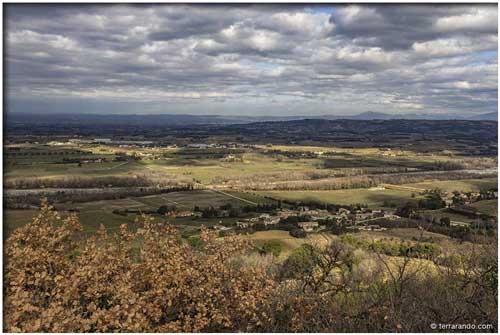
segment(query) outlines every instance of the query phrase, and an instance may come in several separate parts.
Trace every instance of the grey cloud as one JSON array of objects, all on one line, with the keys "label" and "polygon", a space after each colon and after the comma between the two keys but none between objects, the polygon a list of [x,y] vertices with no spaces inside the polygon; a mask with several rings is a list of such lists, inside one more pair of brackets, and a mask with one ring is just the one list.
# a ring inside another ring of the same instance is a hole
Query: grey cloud
[{"label": "grey cloud", "polygon": [[495,5],[479,5],[475,6],[451,5],[384,5],[360,6],[348,6],[341,8],[331,16],[331,20],[336,26],[335,33],[352,38],[355,43],[361,45],[377,46],[388,50],[399,49],[407,49],[412,47],[413,43],[429,41],[439,38],[461,34],[476,36],[481,33],[497,34],[497,10]]},{"label": "grey cloud", "polygon": [[410,111],[476,113],[496,110],[497,64],[496,8],[491,6],[449,6],[407,5],[363,6],[253,5],[34,5],[8,4],[6,8],[5,81],[9,109],[22,112],[31,108],[50,109],[51,103],[57,110],[141,112],[170,112],[265,113],[272,106],[272,113],[354,113],[369,110],[392,112]]}]

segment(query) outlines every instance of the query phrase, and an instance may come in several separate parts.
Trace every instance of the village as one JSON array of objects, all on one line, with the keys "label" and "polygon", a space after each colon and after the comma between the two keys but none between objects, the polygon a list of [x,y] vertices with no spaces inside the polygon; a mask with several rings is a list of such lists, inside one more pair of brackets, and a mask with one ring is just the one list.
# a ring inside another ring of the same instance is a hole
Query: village
[{"label": "village", "polygon": [[286,223],[288,218],[296,217],[298,221],[297,226],[306,232],[310,232],[321,231],[327,227],[321,224],[324,220],[329,220],[336,223],[341,226],[355,226],[361,230],[369,230],[380,231],[386,229],[376,225],[367,225],[367,223],[382,218],[394,220],[400,217],[384,210],[373,210],[362,208],[358,210],[352,211],[346,208],[341,208],[335,212],[322,209],[311,209],[306,206],[302,206],[295,210],[289,209],[282,209],[277,211],[276,215],[273,215],[265,213],[253,218],[237,221],[236,226],[241,229],[251,228],[258,224],[262,225],[267,228],[275,226],[281,223]]},{"label": "village", "polygon": [[[406,214],[400,214],[405,211],[401,208],[393,209],[381,208],[377,209],[360,206],[331,207],[327,206],[328,209],[299,205],[288,208],[280,207],[270,207],[263,213],[251,212],[243,218],[239,214],[235,214],[235,209],[228,207],[202,209],[195,207],[193,211],[184,210],[180,212],[174,209],[159,211],[170,218],[200,218],[204,217],[217,218],[235,218],[234,224],[227,221],[223,225],[221,220],[209,228],[218,231],[225,231],[234,230],[239,233],[243,233],[264,230],[287,230],[298,229],[306,233],[324,232],[334,226],[342,228],[344,232],[355,231],[384,231],[388,228],[376,223],[381,220],[390,221],[395,223],[404,218],[419,219],[419,209],[415,208]],[[450,212],[479,217],[484,215],[468,205],[481,200],[496,199],[498,195],[496,191],[469,192],[438,192],[442,208]],[[463,226],[464,222],[454,221],[448,221],[448,226]],[[437,194],[436,191],[427,191],[422,194]],[[485,220],[496,222],[496,218],[485,218]]]}]

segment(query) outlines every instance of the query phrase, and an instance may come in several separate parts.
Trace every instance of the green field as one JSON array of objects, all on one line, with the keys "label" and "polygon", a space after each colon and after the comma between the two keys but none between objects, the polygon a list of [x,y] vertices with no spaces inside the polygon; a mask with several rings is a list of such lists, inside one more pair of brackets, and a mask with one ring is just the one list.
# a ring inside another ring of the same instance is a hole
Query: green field
[{"label": "green field", "polygon": [[484,200],[476,202],[470,205],[470,206],[475,208],[480,212],[489,215],[493,216],[498,217],[498,201],[497,199],[494,199],[490,200]]},{"label": "green field", "polygon": [[[142,174],[159,178],[188,182],[195,180],[203,184],[222,185],[229,183],[237,187],[255,183],[265,183],[269,182],[314,180],[331,177],[348,170],[378,171],[387,169],[416,168],[432,167],[435,163],[450,162],[464,162],[472,166],[472,158],[434,154],[419,154],[409,151],[400,150],[389,152],[375,148],[351,149],[292,146],[275,146],[267,147],[257,146],[257,149],[207,149],[203,150],[171,148],[122,148],[109,145],[75,145],[55,146],[31,144],[20,147],[20,151],[14,156],[7,156],[4,174],[5,179],[33,177],[43,177],[60,178],[70,176],[84,176],[135,175]],[[106,158],[108,162],[83,164],[79,166],[75,163],[63,163],[63,158],[81,159],[92,158]],[[117,152],[125,152],[131,155],[142,155],[142,161],[113,162]],[[474,188],[474,183],[480,187],[489,185],[479,180],[471,180],[469,184],[456,184],[461,188]],[[290,158],[287,153],[325,153],[321,156],[294,156]],[[443,189],[455,187],[453,182],[438,182]],[[238,158],[234,161],[224,161],[225,155],[233,154]],[[433,187],[434,182],[414,184],[418,187]],[[488,160],[485,164],[494,164]]]},{"label": "green field", "polygon": [[266,231],[260,231],[250,235],[247,235],[246,238],[259,248],[267,241],[277,241],[281,245],[282,251],[279,258],[285,258],[295,249],[306,243],[318,246],[325,246],[333,240],[338,238],[337,236],[327,233],[308,234],[307,238],[296,238],[291,236],[288,232],[279,230],[270,230]]},{"label": "green field", "polygon": [[404,203],[412,198],[412,192],[404,190],[380,189],[374,188],[372,189],[351,189],[343,190],[321,191],[273,191],[259,192],[259,194],[270,196],[274,198],[296,201],[312,201],[336,204],[347,205],[361,203],[374,207],[375,206],[382,206],[385,201],[396,204],[400,204]]},{"label": "green field", "polygon": [[454,212],[451,211],[445,208],[437,210],[427,210],[422,212],[422,214],[430,215],[430,216],[434,217],[438,220],[444,217],[448,217],[452,221],[456,223],[464,223],[469,224],[474,222],[474,219],[464,215]]},{"label": "green field", "polygon": [[437,181],[430,181],[417,183],[405,184],[401,186],[406,186],[425,189],[431,189],[438,188],[444,191],[452,192],[453,191],[460,191],[465,192],[474,191],[478,191],[482,189],[487,189],[496,188],[498,185],[498,178],[486,178],[482,179],[469,179],[459,180]]},{"label": "green field", "polygon": [[137,174],[143,172],[145,168],[143,163],[130,161],[128,162],[115,162],[93,163],[84,164],[81,166],[75,163],[64,164],[46,163],[34,163],[30,165],[16,165],[15,167],[7,168],[5,172],[5,178],[9,179],[13,178],[42,177],[61,178],[70,176],[75,177],[82,176],[86,177],[109,176],[116,176],[132,174]]},{"label": "green field", "polygon": [[[388,206],[394,207],[419,198],[418,192],[407,189],[346,189],[326,191],[266,191],[244,192],[231,189],[250,189],[252,183],[266,184],[275,182],[302,181],[321,182],[321,178],[333,178],[352,168],[356,171],[397,167],[420,167],[446,161],[463,161],[469,164],[474,158],[460,157],[442,153],[430,153],[422,154],[402,150],[384,151],[378,148],[351,149],[298,146],[257,146],[253,148],[227,149],[185,149],[160,147],[152,148],[125,148],[109,145],[74,145],[56,146],[31,144],[11,146],[12,155],[7,157],[4,174],[5,180],[17,178],[46,178],[124,176],[143,175],[156,181],[189,182],[195,181],[224,191],[200,190],[192,192],[177,192],[112,200],[56,204],[63,214],[69,209],[78,208],[86,232],[94,232],[102,223],[109,229],[117,229],[122,222],[134,227],[135,214],[125,216],[112,213],[113,209],[138,209],[144,211],[154,211],[161,205],[175,206],[180,210],[193,210],[194,206],[204,207],[230,204],[235,207],[273,202],[263,196],[296,201],[311,201],[343,205],[366,204],[373,208]],[[446,191],[474,191],[496,187],[497,178],[441,181],[429,181],[403,185],[420,189],[439,188]],[[202,225],[211,226],[220,222],[229,226],[234,225],[236,218],[208,219],[177,218],[169,220],[183,231],[196,231]],[[14,228],[29,222],[35,211],[31,210],[5,210],[4,230],[8,235]],[[81,164],[63,162],[64,158],[86,158],[105,157],[109,162]],[[475,203],[479,210],[496,216],[497,208],[496,203],[490,202]],[[143,160],[113,161],[119,151],[141,156]],[[467,217],[436,211],[435,215],[449,216],[452,220],[468,222]],[[233,154],[238,157],[233,161],[225,160],[226,155]],[[490,164],[491,159],[482,159],[484,163]],[[329,168],[324,167],[328,160]]]},{"label": "green field", "polygon": [[37,214],[37,210],[14,210],[9,209],[4,211],[3,218],[3,233],[4,239],[10,235],[14,230],[30,222],[33,217]]},{"label": "green field", "polygon": [[[89,209],[82,211],[78,215],[83,226],[84,233],[94,233],[102,223],[109,231],[118,229],[121,224],[126,224],[133,227],[135,216],[130,215],[126,217],[114,214],[110,211],[102,209],[96,210]],[[4,211],[4,222],[3,220],[4,237],[8,236],[17,228],[31,222],[32,218],[37,215],[38,211],[36,210],[25,210],[9,209]],[[68,214],[66,211],[60,210],[63,217]]]},{"label": "green field", "polygon": [[[55,204],[56,209],[64,216],[69,209],[77,209],[85,232],[91,233],[96,231],[102,223],[108,230],[116,230],[122,224],[126,224],[132,228],[136,228],[134,221],[138,215],[129,214],[125,216],[112,213],[114,209],[138,209],[144,211],[156,211],[161,205],[175,206],[179,210],[193,210],[194,205],[204,208],[211,206],[218,207],[222,205],[230,204],[234,207],[243,207],[251,204],[236,198],[243,199],[262,204],[271,201],[255,194],[249,194],[241,192],[228,192],[229,196],[209,190],[200,190],[188,192],[176,192],[140,197],[134,197],[122,199],[94,201],[82,203],[73,203]],[[169,218],[168,221],[183,231],[193,231],[199,229],[200,225],[210,226],[221,223],[228,226],[234,225],[237,220],[236,218],[212,218],[208,219],[187,217],[189,218]],[[28,210],[6,209],[4,219],[4,233],[7,237],[13,230],[31,221],[31,218],[38,212],[34,210]],[[167,220],[163,216],[155,215],[156,219]]]},{"label": "green field", "polygon": [[[144,174],[154,174],[155,176],[183,181],[190,181],[195,180],[205,184],[221,184],[228,181],[241,180],[254,177],[258,180],[265,178],[274,178],[278,175],[297,174],[300,178],[303,173],[316,171],[321,164],[321,160],[311,159],[278,159],[274,157],[254,152],[250,152],[238,154],[242,161],[228,162],[224,161],[220,158],[213,158],[210,150],[193,154],[177,154],[182,150],[145,148],[138,150],[128,150],[132,153],[142,152],[148,154],[154,154],[162,158],[144,158],[140,161],[116,162],[112,161],[115,157],[114,152],[127,150],[105,146],[85,146],[86,154],[57,155],[51,153],[57,153],[63,149],[58,147],[42,146],[34,146],[30,150],[45,152],[51,154],[40,156],[8,156],[4,174],[5,178],[47,177],[56,178],[71,176],[83,176],[90,177],[94,176]],[[107,158],[109,162],[83,164],[79,166],[75,163],[62,163],[62,158],[88,158],[97,157]],[[63,150],[80,150],[77,148],[66,148]],[[228,148],[227,153],[232,153]]]},{"label": "green field", "polygon": [[227,181],[234,180],[244,180],[255,175],[261,178],[272,178],[277,175],[310,172],[316,170],[320,161],[312,159],[304,159],[286,160],[280,161],[275,158],[255,153],[247,153],[242,155],[243,162],[224,162],[219,159],[190,159],[185,157],[166,160],[148,162],[146,168],[151,171],[162,172],[166,174],[190,180],[194,179],[204,184],[221,184]]}]

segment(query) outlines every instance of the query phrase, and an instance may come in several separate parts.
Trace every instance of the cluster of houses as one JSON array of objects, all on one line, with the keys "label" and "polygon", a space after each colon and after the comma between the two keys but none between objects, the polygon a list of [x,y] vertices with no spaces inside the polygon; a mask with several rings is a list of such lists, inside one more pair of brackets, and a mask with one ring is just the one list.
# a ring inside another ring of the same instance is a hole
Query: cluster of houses
[{"label": "cluster of houses", "polygon": [[[446,205],[446,207],[451,207],[457,204],[462,204],[467,205],[478,201],[483,199],[480,198],[482,194],[479,192],[461,192],[455,191],[453,192],[445,192],[442,198]],[[498,191],[491,191],[491,198],[498,198]]]},{"label": "cluster of houses", "polygon": [[232,149],[244,147],[248,147],[248,145],[244,145],[236,143],[191,143],[186,145],[187,148],[196,149],[207,149],[211,148],[222,149]]},{"label": "cluster of houses", "polygon": [[348,229],[350,228],[359,230],[370,231],[384,231],[388,229],[384,227],[380,227],[379,225],[362,225],[360,226],[352,226],[348,227]]},{"label": "cluster of houses", "polygon": [[170,211],[165,214],[167,216],[173,218],[193,217],[201,217],[201,212],[185,211],[180,211],[174,210],[176,211]]},{"label": "cluster of houses", "polygon": [[275,225],[279,223],[282,217],[283,216],[277,215],[273,216],[269,214],[265,213],[257,217],[246,219],[239,220],[236,224],[238,228],[243,229],[249,228],[252,227],[257,224],[262,224],[266,227]]},{"label": "cluster of houses", "polygon": [[264,214],[250,219],[240,220],[236,222],[237,228],[244,229],[250,228],[256,224],[261,224],[266,227],[276,225],[283,219],[293,216],[307,216],[309,221],[297,222],[298,227],[307,232],[311,232],[320,230],[325,227],[320,225],[319,220],[333,219],[345,226],[354,226],[362,230],[370,230],[377,231],[385,229],[375,225],[366,225],[366,223],[382,218],[393,220],[401,218],[393,213],[387,212],[383,210],[374,210],[362,209],[352,212],[346,208],[340,208],[336,213],[321,209],[313,209],[303,206],[295,210],[285,209],[278,211],[276,215]]},{"label": "cluster of houses", "polygon": [[94,158],[86,158],[81,160],[77,159],[79,165],[83,164],[98,163],[103,163],[107,162],[107,160],[106,158],[96,157]]},{"label": "cluster of houses", "polygon": [[404,152],[400,151],[394,151],[390,148],[379,148],[380,154],[382,156],[388,157],[392,157],[405,156]]},{"label": "cluster of houses", "polygon": [[[77,138],[73,139],[69,139],[68,143],[72,144],[110,144],[119,145],[124,147],[131,146],[137,147],[137,146],[141,147],[145,147],[153,145],[154,143],[153,141],[135,140],[113,140],[109,138],[102,138],[86,139]],[[63,145],[67,143],[62,143],[58,145]]]}]

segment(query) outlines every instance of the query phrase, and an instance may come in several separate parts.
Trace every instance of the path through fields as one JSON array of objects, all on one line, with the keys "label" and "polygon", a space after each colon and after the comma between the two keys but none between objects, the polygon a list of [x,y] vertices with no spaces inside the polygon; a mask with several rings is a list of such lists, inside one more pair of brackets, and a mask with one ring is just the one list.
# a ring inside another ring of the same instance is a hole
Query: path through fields
[{"label": "path through fields", "polygon": [[244,202],[257,206],[259,204],[258,203],[233,195],[215,188],[213,186],[209,186],[196,182],[195,184],[202,188],[203,189],[209,190],[215,193],[218,193],[241,201]]}]

